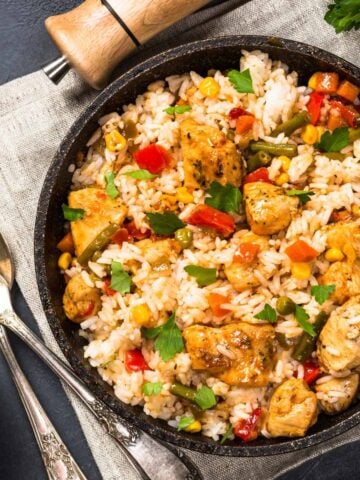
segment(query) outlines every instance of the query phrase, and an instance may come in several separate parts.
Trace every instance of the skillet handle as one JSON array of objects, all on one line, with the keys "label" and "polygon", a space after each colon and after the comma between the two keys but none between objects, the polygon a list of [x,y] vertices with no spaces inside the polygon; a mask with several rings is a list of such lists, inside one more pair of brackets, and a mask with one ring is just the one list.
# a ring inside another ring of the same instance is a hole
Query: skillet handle
[{"label": "skillet handle", "polygon": [[202,480],[202,477],[193,463],[178,449],[168,447],[152,438],[147,434],[139,430],[124,419],[119,417],[102,402],[96,398],[88,388],[75,374],[71,369],[50,350],[43,343],[26,325],[16,314],[13,310],[7,285],[1,282],[0,276],[0,323],[11,330],[22,340],[53,370],[55,374],[69,386],[78,396],[95,416],[104,429],[114,438],[132,466],[136,469],[140,476],[144,480]]},{"label": "skillet handle", "polygon": [[151,38],[171,25],[207,4],[211,0],[87,0],[71,11],[47,18],[45,22],[46,29],[54,42],[67,60],[93,88],[100,89],[104,87],[112,70],[127,56]]}]

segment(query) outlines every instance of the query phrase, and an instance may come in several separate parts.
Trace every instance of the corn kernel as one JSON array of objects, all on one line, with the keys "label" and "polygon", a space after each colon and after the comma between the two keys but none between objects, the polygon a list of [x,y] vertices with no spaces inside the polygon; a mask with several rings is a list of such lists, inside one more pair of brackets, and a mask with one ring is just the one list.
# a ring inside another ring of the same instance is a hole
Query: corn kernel
[{"label": "corn kernel", "polygon": [[281,167],[284,172],[287,172],[289,169],[291,162],[290,158],[286,156],[283,155],[278,157],[278,161],[279,159],[281,162],[282,167]]},{"label": "corn kernel", "polygon": [[199,89],[202,94],[207,97],[213,98],[217,96],[220,91],[220,87],[218,83],[211,77],[205,77],[201,82],[199,86]]},{"label": "corn kernel", "polygon": [[176,204],[178,200],[177,196],[173,195],[171,195],[163,194],[161,198],[162,198],[162,200],[167,202],[171,205],[175,205]]},{"label": "corn kernel", "polygon": [[340,261],[344,259],[344,255],[342,251],[338,248],[329,248],[325,253],[325,259],[329,261],[329,262],[333,262]]},{"label": "corn kernel", "polygon": [[292,277],[302,280],[306,280],[310,278],[312,272],[312,268],[311,265],[312,264],[299,262],[300,263],[292,263],[291,268]]},{"label": "corn kernel", "polygon": [[308,124],[310,125],[306,125],[306,126],[302,132],[301,137],[306,144],[311,145],[312,145],[316,143],[318,139],[318,132],[316,127],[312,125]]},{"label": "corn kernel", "polygon": [[314,90],[315,90],[319,82],[319,72],[315,72],[310,78],[308,82],[308,87]]},{"label": "corn kernel", "polygon": [[321,137],[326,130],[325,127],[321,126],[317,126],[316,128],[317,132],[317,142],[320,142],[321,138]]},{"label": "corn kernel", "polygon": [[147,304],[140,304],[133,307],[132,308],[131,313],[132,319],[133,319],[135,323],[142,326],[148,324],[149,321],[151,317],[151,312]]},{"label": "corn kernel", "polygon": [[58,260],[58,267],[62,270],[66,270],[69,268],[72,261],[72,256],[69,252],[65,252],[61,254]]},{"label": "corn kernel", "polygon": [[356,216],[360,216],[360,206],[359,206],[355,204],[353,204],[351,208],[352,213]]},{"label": "corn kernel", "polygon": [[275,181],[276,185],[281,186],[289,181],[289,175],[286,173],[281,173],[277,178]]},{"label": "corn kernel", "polygon": [[201,431],[202,427],[200,421],[196,420],[195,421],[185,428],[184,430],[189,433],[197,433]]},{"label": "corn kernel", "polygon": [[193,202],[194,198],[192,194],[188,191],[186,187],[179,187],[177,190],[177,197],[179,201],[185,204],[187,204]]},{"label": "corn kernel", "polygon": [[125,148],[127,142],[124,136],[120,134],[119,130],[114,130],[109,133],[105,135],[105,141],[106,147],[109,151],[114,152],[119,152]]}]

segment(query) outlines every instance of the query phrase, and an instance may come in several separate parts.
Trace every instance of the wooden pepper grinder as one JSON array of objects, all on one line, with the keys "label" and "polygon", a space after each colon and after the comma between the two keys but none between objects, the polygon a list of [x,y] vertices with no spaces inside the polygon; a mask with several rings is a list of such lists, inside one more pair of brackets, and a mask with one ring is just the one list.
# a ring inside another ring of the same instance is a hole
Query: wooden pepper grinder
[{"label": "wooden pepper grinder", "polygon": [[46,73],[56,84],[71,67],[76,69],[89,85],[97,89],[101,89],[105,86],[112,71],[123,59],[154,36],[176,22],[207,4],[211,0],[86,0],[81,5],[69,12],[47,18],[45,24],[48,32],[63,55],[43,69]]}]

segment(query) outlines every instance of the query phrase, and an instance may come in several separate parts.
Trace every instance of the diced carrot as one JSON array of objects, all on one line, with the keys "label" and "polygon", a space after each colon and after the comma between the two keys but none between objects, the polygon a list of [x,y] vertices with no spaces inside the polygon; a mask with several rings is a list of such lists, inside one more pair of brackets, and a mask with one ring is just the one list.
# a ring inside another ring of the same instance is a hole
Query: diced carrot
[{"label": "diced carrot", "polygon": [[58,242],[57,247],[60,251],[69,253],[74,254],[74,244],[72,234],[73,233],[69,232]]},{"label": "diced carrot", "polygon": [[311,77],[308,82],[308,86],[317,92],[329,94],[333,94],[337,92],[339,81],[339,77],[337,73],[333,72],[315,72]]},{"label": "diced carrot", "polygon": [[252,127],[255,121],[255,117],[251,115],[242,115],[236,119],[236,133],[239,134],[245,133],[249,131]]},{"label": "diced carrot", "polygon": [[240,244],[239,248],[239,252],[235,255],[233,259],[234,263],[251,263],[254,261],[258,254],[260,250],[260,245],[248,242],[244,243]]},{"label": "diced carrot", "polygon": [[334,129],[342,127],[346,125],[346,123],[339,113],[336,113],[330,112],[327,123],[327,128],[331,131],[336,130]]},{"label": "diced carrot", "polygon": [[340,83],[336,93],[340,96],[350,101],[350,102],[354,102],[360,92],[360,88],[350,82],[346,80],[345,80]]},{"label": "diced carrot", "polygon": [[332,107],[342,118],[350,127],[355,128],[358,126],[359,118],[360,120],[360,115],[359,113],[353,105],[344,105],[341,101],[337,101],[335,100],[330,102]]},{"label": "diced carrot", "polygon": [[208,299],[209,305],[212,311],[215,316],[223,316],[225,315],[230,311],[226,309],[221,307],[222,304],[225,304],[229,302],[229,298],[223,295],[215,293],[210,293],[208,297]]},{"label": "diced carrot", "polygon": [[297,240],[297,241],[288,247],[285,252],[293,262],[309,262],[315,259],[319,254],[318,252],[305,242],[301,240]]}]

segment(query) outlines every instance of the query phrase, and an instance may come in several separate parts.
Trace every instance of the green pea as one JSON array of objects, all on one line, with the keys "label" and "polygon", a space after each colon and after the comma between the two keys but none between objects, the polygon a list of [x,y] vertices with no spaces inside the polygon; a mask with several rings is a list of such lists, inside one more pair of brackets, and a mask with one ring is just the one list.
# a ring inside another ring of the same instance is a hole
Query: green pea
[{"label": "green pea", "polygon": [[276,309],[279,314],[283,315],[287,315],[295,312],[296,304],[288,297],[283,296],[278,298],[276,304]]},{"label": "green pea", "polygon": [[179,243],[181,245],[182,249],[188,248],[191,246],[193,239],[193,235],[192,231],[187,228],[180,228],[182,229],[178,229],[175,233],[175,238]]}]

